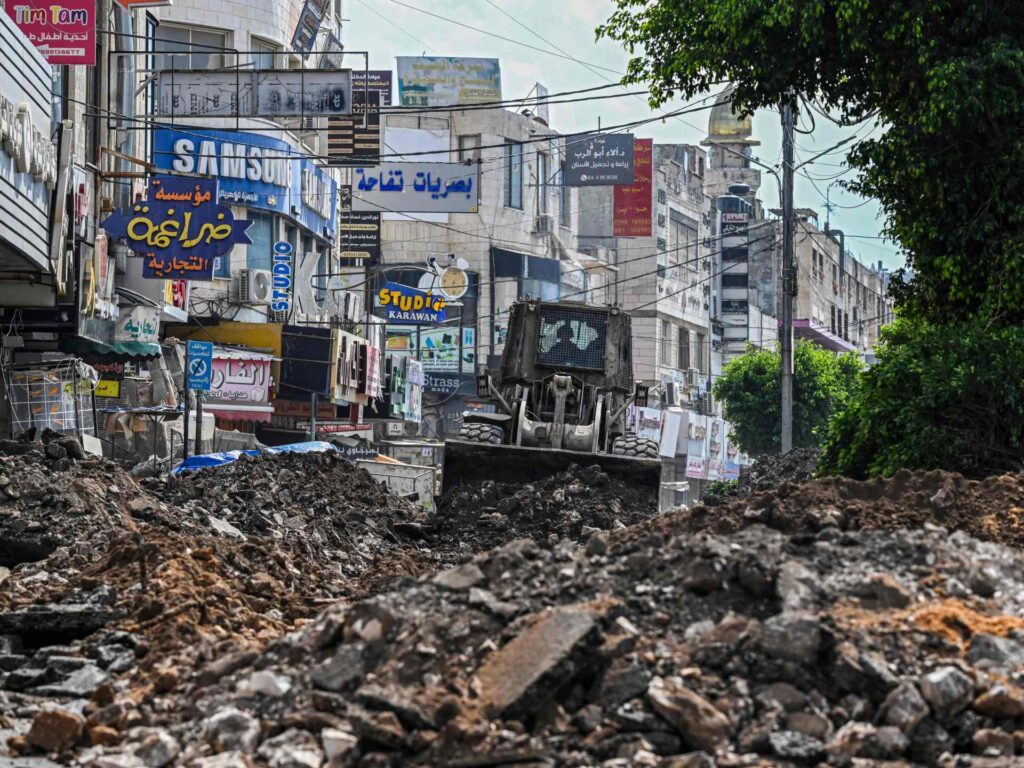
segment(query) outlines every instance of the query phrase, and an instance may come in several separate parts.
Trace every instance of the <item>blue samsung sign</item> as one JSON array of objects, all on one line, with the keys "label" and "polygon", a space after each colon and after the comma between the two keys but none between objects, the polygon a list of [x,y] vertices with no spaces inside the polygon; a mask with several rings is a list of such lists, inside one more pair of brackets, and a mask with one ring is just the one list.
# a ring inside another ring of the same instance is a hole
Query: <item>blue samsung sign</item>
[{"label": "blue samsung sign", "polygon": [[154,164],[157,169],[183,173],[215,176],[219,182],[219,202],[274,212],[291,218],[321,236],[333,237],[336,231],[337,183],[303,154],[287,143],[272,137],[254,133],[208,130],[203,128],[175,129],[160,128],[154,132]]}]

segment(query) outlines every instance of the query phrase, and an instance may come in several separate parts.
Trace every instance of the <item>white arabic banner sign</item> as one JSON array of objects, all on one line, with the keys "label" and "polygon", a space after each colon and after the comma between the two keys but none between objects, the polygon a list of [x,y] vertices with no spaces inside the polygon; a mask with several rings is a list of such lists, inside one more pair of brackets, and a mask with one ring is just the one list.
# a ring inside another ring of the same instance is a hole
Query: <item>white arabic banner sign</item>
[{"label": "white arabic banner sign", "polygon": [[136,306],[127,311],[122,310],[115,322],[114,341],[156,342],[159,337],[160,309],[155,307]]},{"label": "white arabic banner sign", "polygon": [[370,166],[353,167],[352,210],[370,212],[431,213],[475,213],[478,209],[479,179],[479,166],[454,163],[396,162]]},{"label": "white arabic banner sign", "polygon": [[156,114],[166,117],[304,117],[347,115],[351,113],[351,74],[349,70],[329,71],[303,69],[295,70],[167,70],[159,72],[156,79]]},{"label": "white arabic banner sign", "polygon": [[[243,410],[245,406],[258,406],[269,407],[269,387],[271,382],[270,359],[240,359],[233,357],[225,359],[214,356],[213,360],[211,382],[211,387],[203,403],[215,411],[236,409]],[[244,417],[262,421],[270,419],[253,410],[253,415]]]},{"label": "white arabic banner sign", "polygon": [[583,136],[573,137],[566,140],[565,184],[569,186],[604,186],[626,184],[632,184],[634,180],[634,136],[630,134],[590,134]]}]

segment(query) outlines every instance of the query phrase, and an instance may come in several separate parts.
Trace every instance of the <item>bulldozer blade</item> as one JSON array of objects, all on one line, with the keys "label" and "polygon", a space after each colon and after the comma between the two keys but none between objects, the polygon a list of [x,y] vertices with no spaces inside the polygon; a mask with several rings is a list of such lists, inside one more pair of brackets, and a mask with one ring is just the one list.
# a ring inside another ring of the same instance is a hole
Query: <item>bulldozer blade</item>
[{"label": "bulldozer blade", "polygon": [[473,484],[489,479],[501,482],[534,482],[563,471],[573,464],[583,466],[598,465],[606,473],[633,487],[657,493],[660,484],[661,460],[605,454],[449,440],[445,444],[442,489],[442,496],[462,485]]}]

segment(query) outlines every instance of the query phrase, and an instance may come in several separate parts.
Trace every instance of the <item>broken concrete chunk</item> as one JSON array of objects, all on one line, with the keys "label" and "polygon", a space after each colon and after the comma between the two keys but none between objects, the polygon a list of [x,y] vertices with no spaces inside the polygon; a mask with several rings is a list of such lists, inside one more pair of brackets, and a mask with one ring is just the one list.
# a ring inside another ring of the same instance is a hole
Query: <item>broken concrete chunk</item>
[{"label": "broken concrete chunk", "polygon": [[441,572],[433,576],[432,583],[453,590],[465,590],[478,584],[485,579],[485,575],[475,563],[467,563]]},{"label": "broken concrete chunk", "polygon": [[792,613],[783,613],[772,617],[763,623],[759,642],[764,652],[774,657],[801,663],[813,663],[821,646],[821,626],[818,619],[808,614]]},{"label": "broken concrete chunk", "polygon": [[237,750],[247,753],[254,751],[258,742],[260,730],[259,722],[252,716],[233,707],[228,707],[218,712],[206,720],[203,724],[207,742],[218,751],[232,751]]},{"label": "broken concrete chunk", "polygon": [[346,757],[354,752],[358,741],[357,737],[353,734],[336,728],[324,728],[320,735],[322,748],[325,756],[328,761]]},{"label": "broken concrete chunk", "polygon": [[968,706],[973,698],[974,689],[972,680],[956,667],[946,666],[933,670],[920,678],[920,687],[922,695],[931,707],[937,719],[941,721],[950,718]]},{"label": "broken concrete chunk", "polygon": [[551,610],[538,614],[525,630],[486,660],[477,673],[482,703],[487,712],[510,717],[528,714],[551,693],[554,688],[563,686],[574,665],[583,659],[573,659],[573,654],[581,649],[598,634],[594,608],[580,605]]},{"label": "broken concrete chunk", "polygon": [[267,670],[258,670],[250,674],[247,683],[247,688],[252,693],[275,698],[283,696],[292,688],[292,681],[288,676],[271,672]]},{"label": "broken concrete chunk", "polygon": [[266,760],[271,768],[320,768],[325,757],[316,739],[308,731],[291,728],[262,743],[258,751],[259,756]]},{"label": "broken concrete chunk", "polygon": [[78,698],[90,698],[100,686],[109,680],[109,675],[105,672],[92,664],[88,664],[72,673],[62,681],[40,686],[33,689],[33,693],[50,696],[68,696]]},{"label": "broken concrete chunk", "polygon": [[164,729],[157,728],[150,730],[134,752],[147,768],[162,768],[173,763],[180,751],[179,743]]},{"label": "broken concrete chunk", "polygon": [[210,526],[215,532],[228,536],[241,539],[246,539],[246,535],[241,530],[222,518],[216,517],[211,515],[208,518]]},{"label": "broken concrete chunk", "polygon": [[891,575],[883,573],[874,573],[854,588],[853,593],[865,607],[876,608],[905,608],[911,601],[912,597],[910,592]]},{"label": "broken concrete chunk", "polygon": [[994,666],[1017,668],[1024,667],[1024,644],[1008,638],[987,634],[975,634],[971,639],[970,648],[967,655],[968,662],[978,665],[987,662]]},{"label": "broken concrete chunk", "polygon": [[976,699],[973,704],[973,709],[980,714],[996,718],[1024,718],[1024,688],[999,684],[994,686]]},{"label": "broken concrete chunk", "polygon": [[336,692],[341,692],[354,687],[361,681],[366,672],[364,658],[364,652],[365,646],[361,643],[350,643],[339,646],[333,656],[313,669],[310,674],[310,681],[318,689]]},{"label": "broken concrete chunk", "polygon": [[902,731],[909,734],[929,713],[929,708],[916,685],[911,681],[904,681],[888,695],[883,703],[879,712],[879,718],[885,723],[898,727]]},{"label": "broken concrete chunk", "polygon": [[662,718],[671,725],[694,747],[712,753],[727,746],[730,738],[731,726],[728,718],[703,697],[689,689],[679,681],[654,677],[647,690],[647,699]]}]

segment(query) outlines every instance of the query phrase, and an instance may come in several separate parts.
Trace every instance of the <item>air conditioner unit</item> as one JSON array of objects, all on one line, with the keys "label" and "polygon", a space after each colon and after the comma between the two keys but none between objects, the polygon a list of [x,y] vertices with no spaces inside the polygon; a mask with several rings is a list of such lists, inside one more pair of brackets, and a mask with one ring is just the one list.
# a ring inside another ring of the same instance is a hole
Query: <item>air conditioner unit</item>
[{"label": "air conditioner unit", "polygon": [[241,269],[238,275],[238,299],[241,304],[264,305],[269,303],[271,295],[272,277],[270,270],[250,269]]},{"label": "air conditioner unit", "polygon": [[404,422],[387,422],[386,427],[386,434],[389,436],[404,436]]},{"label": "air conditioner unit", "polygon": [[695,388],[699,386],[700,380],[700,373],[698,368],[689,368],[686,372],[686,376],[687,386]]},{"label": "air conditioner unit", "polygon": [[665,405],[670,406],[676,406],[680,405],[680,395],[679,386],[675,381],[670,381],[665,383]]},{"label": "air conditioner unit", "polygon": [[554,230],[553,217],[547,214],[543,214],[536,217],[534,220],[532,232],[535,234],[549,234]]}]

